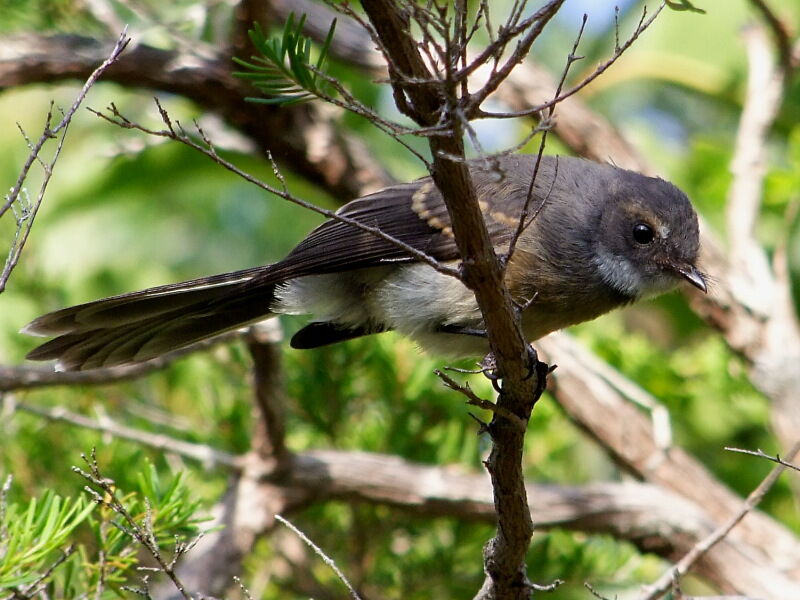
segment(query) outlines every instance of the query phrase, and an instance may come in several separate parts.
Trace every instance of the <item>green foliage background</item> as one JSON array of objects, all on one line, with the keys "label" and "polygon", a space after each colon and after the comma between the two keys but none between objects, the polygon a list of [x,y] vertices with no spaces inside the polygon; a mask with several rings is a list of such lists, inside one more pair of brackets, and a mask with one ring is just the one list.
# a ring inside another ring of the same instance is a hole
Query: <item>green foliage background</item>
[{"label": "green foliage background", "polygon": [[[0,303],[0,363],[17,365],[37,342],[16,333],[27,321],[50,309],[138,288],[277,260],[319,221],[317,217],[261,193],[187,149],[122,131],[82,111],[74,124],[26,253]],[[707,16],[666,11],[626,57],[585,91],[583,98],[622,129],[668,177],[684,189],[712,224],[721,227],[731,150],[746,72],[738,30],[754,17],[744,0],[698,0]],[[413,461],[479,471],[486,447],[460,397],[444,390],[432,372],[442,361],[421,355],[405,340],[388,334],[309,352],[285,349],[289,447],[296,450],[328,447],[392,453]],[[727,444],[779,452],[769,428],[769,405],[748,383],[744,364],[688,310],[682,297],[674,295],[576,327],[574,333],[598,354],[659,398],[670,409],[677,443],[691,451],[738,493],[747,494],[770,468],[767,464],[724,453]],[[366,593],[389,599],[470,597],[481,583],[480,551],[493,530],[488,525],[411,517],[390,508],[340,503],[313,506],[292,518]],[[54,388],[14,394],[14,399],[33,405],[66,408],[234,452],[247,450],[251,421],[248,353],[241,344],[185,359],[164,372],[133,382],[103,387]],[[122,490],[138,489],[137,476],[151,465],[165,479],[183,471],[192,496],[210,507],[224,492],[228,474],[104,435],[17,412],[0,424],[0,474],[14,474],[10,500],[21,504],[48,491],[78,497],[85,482],[69,470],[94,446],[99,463]],[[664,564],[610,538],[556,530],[538,532],[530,556],[529,574],[541,582],[568,577],[568,582],[549,597],[555,600],[585,598],[584,580],[613,597],[656,577]],[[529,431],[526,471],[531,480],[572,484],[624,477],[600,450],[570,423],[549,396],[538,405]],[[800,281],[800,237],[783,216],[800,191],[800,86],[794,84],[769,144],[772,156],[762,224],[766,247],[789,234],[794,281]],[[69,105],[78,87],[59,85],[5,90],[0,96],[0,180],[11,186],[28,151],[14,123],[36,135],[52,97],[61,106]],[[100,29],[73,1],[3,2],[1,29],[96,33]],[[89,95],[88,105],[100,109],[113,100],[130,119],[156,123],[149,93],[101,83]],[[266,540],[248,560],[243,578],[256,598],[302,598],[303,594],[278,575],[264,581],[258,572],[274,558]],[[347,117],[347,127],[364,138],[400,180],[421,174],[421,166],[361,120]],[[569,6],[537,47],[537,57],[559,71],[580,22]],[[574,79],[613,49],[613,31],[602,17],[593,25],[600,3],[588,4],[590,27]],[[766,498],[763,508],[798,531],[800,523],[787,478]],[[389,94],[364,83],[362,74],[344,65],[334,65],[337,75],[365,101],[389,111]],[[294,194],[333,208],[325,192],[286,172]],[[229,151],[228,156],[261,178],[272,179],[271,167],[259,157]],[[504,125],[486,137],[488,146],[508,144],[524,136],[524,124]],[[200,111],[180,98],[166,97],[168,110],[186,123]],[[345,594],[324,564],[314,563],[312,575],[323,585]],[[638,16],[639,3],[624,4],[623,36]],[[796,25],[800,11],[794,3],[773,3]],[[154,27],[145,34],[146,42],[166,44],[164,33]],[[487,396],[491,388],[477,377],[470,384]],[[303,321],[288,319],[282,323],[288,336]],[[0,223],[1,240],[11,234],[9,223]],[[186,1],[161,9],[179,14]],[[198,32],[211,41],[214,31]],[[85,532],[78,539],[93,545]]]}]

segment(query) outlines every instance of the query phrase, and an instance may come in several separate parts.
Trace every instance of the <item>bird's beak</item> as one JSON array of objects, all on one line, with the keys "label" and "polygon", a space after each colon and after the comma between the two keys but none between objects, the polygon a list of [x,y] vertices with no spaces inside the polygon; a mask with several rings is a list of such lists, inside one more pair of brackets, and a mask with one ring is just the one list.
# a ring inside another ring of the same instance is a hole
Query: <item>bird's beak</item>
[{"label": "bird's beak", "polygon": [[675,272],[704,293],[707,293],[707,285],[703,275],[694,265],[672,265]]}]

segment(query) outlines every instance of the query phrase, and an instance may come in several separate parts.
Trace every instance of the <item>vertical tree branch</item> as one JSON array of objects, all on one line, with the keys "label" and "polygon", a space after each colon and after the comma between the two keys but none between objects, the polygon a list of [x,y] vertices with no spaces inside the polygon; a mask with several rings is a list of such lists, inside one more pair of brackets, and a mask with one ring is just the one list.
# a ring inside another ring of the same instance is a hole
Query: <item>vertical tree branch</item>
[{"label": "vertical tree branch", "polygon": [[[489,343],[502,384],[498,405],[527,422],[534,404],[544,386],[546,371],[540,368],[522,334],[517,313],[503,279],[503,270],[490,241],[465,159],[463,137],[465,123],[462,117],[464,107],[469,105],[470,95],[458,96],[464,89],[453,75],[460,67],[460,56],[451,54],[452,40],[444,39],[448,61],[442,68],[446,74],[440,80],[434,78],[410,32],[410,16],[390,0],[368,0],[363,5],[385,53],[398,108],[422,126],[446,125],[450,134],[433,136],[429,141],[433,159],[431,174],[445,201],[462,261],[462,282],[475,293],[488,335]],[[493,440],[493,448],[486,465],[492,478],[498,521],[497,533],[484,549],[484,562],[487,578],[477,598],[529,598],[532,587],[525,574],[525,558],[533,528],[522,476],[522,459],[525,431],[516,420],[511,421],[496,412],[488,428]],[[554,0],[539,11],[539,20],[530,25],[540,29],[558,10],[563,0]],[[443,15],[438,25],[449,34],[450,24]]]},{"label": "vertical tree branch", "polygon": [[773,300],[774,285],[766,254],[756,238],[755,229],[761,204],[763,181],[766,171],[766,138],[783,96],[783,81],[782,72],[775,68],[772,52],[766,33],[761,27],[752,26],[743,32],[749,65],[746,96],[737,134],[734,156],[730,169],[733,174],[733,181],[729,190],[726,214],[728,233],[731,240],[730,257],[733,267],[731,275],[735,293],[748,300],[750,307],[760,314],[769,314]]},{"label": "vertical tree branch", "polygon": [[214,596],[223,596],[233,583],[233,577],[241,573],[241,560],[250,553],[258,538],[275,526],[275,515],[282,513],[288,514],[310,497],[311,493],[292,486],[288,481],[292,471],[292,457],[285,445],[284,399],[280,342],[283,334],[276,318],[251,326],[247,336],[247,345],[253,359],[253,384],[255,399],[255,421],[251,441],[251,450],[240,460],[241,471],[235,473],[224,497],[213,509],[213,525],[221,528],[204,537],[193,552],[193,559],[179,569],[181,577],[193,588]]},{"label": "vertical tree branch", "polygon": [[289,455],[285,443],[285,419],[282,365],[280,343],[282,336],[279,321],[275,318],[255,325],[250,328],[247,339],[248,348],[253,358],[253,383],[255,399],[256,417],[251,447],[265,461],[274,461],[274,470],[280,471],[286,468]]}]

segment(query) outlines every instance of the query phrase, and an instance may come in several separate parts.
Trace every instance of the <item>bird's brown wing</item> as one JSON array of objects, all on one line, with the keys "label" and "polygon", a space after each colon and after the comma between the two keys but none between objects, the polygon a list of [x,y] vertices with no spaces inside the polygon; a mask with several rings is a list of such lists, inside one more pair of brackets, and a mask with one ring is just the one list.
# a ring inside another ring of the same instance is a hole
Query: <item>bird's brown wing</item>
[{"label": "bird's brown wing", "polygon": [[[391,187],[350,202],[341,209],[338,214],[379,230],[438,260],[449,260],[457,257],[457,249],[447,227],[449,223],[446,210],[436,189],[428,180],[420,181]],[[332,219],[325,222],[313,231],[281,261],[275,264],[265,276],[282,280],[303,275],[333,273],[373,266],[388,262],[409,261],[415,260],[399,246],[348,223]],[[427,218],[419,214],[420,207],[431,205],[431,216]]]},{"label": "bird's brown wing", "polygon": [[[394,186],[350,202],[339,211],[340,215],[377,229],[439,261],[455,260],[459,256],[446,207],[438,190],[428,177],[412,183]],[[268,280],[274,282],[311,274],[333,273],[391,263],[417,261],[398,245],[348,223],[330,219],[314,230],[283,260],[267,268],[253,283]],[[496,206],[496,210],[484,210],[485,220],[490,238],[496,246],[509,239],[515,227],[520,204],[518,195],[516,199],[486,198],[482,201]],[[479,171],[475,175],[486,177],[484,172]]]}]

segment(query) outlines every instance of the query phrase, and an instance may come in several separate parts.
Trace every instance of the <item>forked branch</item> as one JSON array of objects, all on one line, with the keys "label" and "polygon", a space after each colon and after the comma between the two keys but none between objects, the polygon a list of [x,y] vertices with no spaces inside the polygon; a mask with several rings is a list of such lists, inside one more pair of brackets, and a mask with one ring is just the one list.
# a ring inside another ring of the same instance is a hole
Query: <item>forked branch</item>
[{"label": "forked branch", "polygon": [[[7,195],[0,209],[0,219],[10,211],[14,214],[16,223],[15,234],[0,277],[0,294],[4,291],[13,270],[17,265],[29,236],[36,216],[40,207],[65,141],[68,128],[75,114],[91,88],[108,68],[117,60],[131,40],[123,30],[110,54],[89,76],[70,107],[63,113],[60,121],[53,126],[53,105],[48,113],[42,133],[36,142],[32,142],[20,127],[30,150],[29,155],[22,168],[15,184]],[[34,164],[39,164],[44,174],[35,200],[31,203],[23,186],[28,178]],[[41,156],[42,151],[47,142],[53,139],[58,140],[53,155],[49,160],[44,160]]]}]

